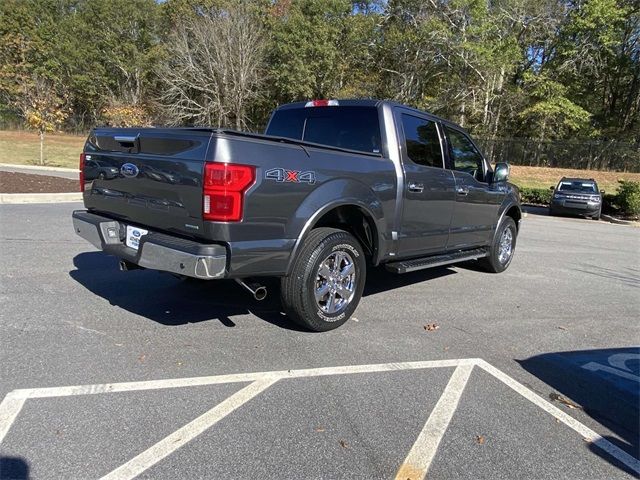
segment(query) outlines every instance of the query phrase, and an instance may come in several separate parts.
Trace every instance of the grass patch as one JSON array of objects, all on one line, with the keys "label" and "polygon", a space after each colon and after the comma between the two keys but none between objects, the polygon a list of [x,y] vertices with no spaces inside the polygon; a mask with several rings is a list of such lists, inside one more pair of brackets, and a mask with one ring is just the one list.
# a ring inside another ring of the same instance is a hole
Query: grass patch
[{"label": "grass patch", "polygon": [[640,181],[640,173],[631,173],[600,171],[553,168],[520,166],[511,166],[510,181],[520,187],[527,188],[534,188],[549,189],[550,186],[555,186],[563,176],[568,177],[591,178],[595,179],[598,184],[599,188],[611,193],[616,192],[619,186],[618,180],[622,179],[636,182]]},{"label": "grass patch", "polygon": [[[24,165],[39,165],[40,143],[38,134],[30,131],[0,131],[0,163],[4,163]],[[72,168],[78,168],[79,157],[86,139],[86,135],[55,134],[47,134],[44,142],[45,165]]]}]

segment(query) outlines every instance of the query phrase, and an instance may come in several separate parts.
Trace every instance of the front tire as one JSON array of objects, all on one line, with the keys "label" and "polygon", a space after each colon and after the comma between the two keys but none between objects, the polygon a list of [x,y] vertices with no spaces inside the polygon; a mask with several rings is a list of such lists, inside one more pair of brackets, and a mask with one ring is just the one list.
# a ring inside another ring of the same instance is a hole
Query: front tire
[{"label": "front tire", "polygon": [[310,330],[320,332],[334,329],[345,323],[355,311],[363,292],[366,274],[366,265],[364,253],[358,241],[348,232],[332,228],[318,228],[313,230],[303,242],[294,262],[290,276],[281,278],[281,300],[286,313],[296,323]]},{"label": "front tire", "polygon": [[515,222],[511,217],[505,216],[502,221],[497,230],[488,256],[479,261],[481,266],[486,270],[492,273],[500,273],[507,269],[510,264],[514,254],[516,245],[517,230]]}]

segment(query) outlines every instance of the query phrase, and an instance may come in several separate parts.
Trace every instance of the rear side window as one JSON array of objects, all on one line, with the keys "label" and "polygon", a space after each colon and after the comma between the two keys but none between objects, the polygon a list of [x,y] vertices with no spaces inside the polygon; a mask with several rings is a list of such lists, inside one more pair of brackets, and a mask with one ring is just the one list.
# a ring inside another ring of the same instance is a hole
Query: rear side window
[{"label": "rear side window", "polygon": [[274,114],[266,132],[267,135],[283,137],[369,153],[381,154],[381,138],[378,114],[376,107],[359,107],[353,106],[333,107],[314,107],[278,110]]},{"label": "rear side window", "polygon": [[443,168],[443,161],[439,138],[436,126],[434,122],[407,114],[402,114],[402,122],[406,143],[406,147],[407,155],[412,162],[425,166]]}]

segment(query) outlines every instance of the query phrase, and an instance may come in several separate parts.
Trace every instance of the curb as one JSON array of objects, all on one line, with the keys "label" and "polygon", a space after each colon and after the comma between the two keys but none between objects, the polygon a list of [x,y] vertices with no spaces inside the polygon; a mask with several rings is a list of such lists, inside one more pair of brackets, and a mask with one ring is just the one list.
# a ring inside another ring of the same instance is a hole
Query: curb
[{"label": "curb", "polygon": [[80,171],[78,169],[58,167],[45,166],[31,165],[25,165],[5,163],[0,163],[0,167],[7,167],[19,169],[34,170],[54,171],[65,172],[71,172],[76,173]]},{"label": "curb", "polygon": [[602,214],[601,215],[601,219],[607,221],[611,223],[625,225],[632,225],[635,223],[632,221],[622,220],[608,215]]},{"label": "curb", "polygon": [[0,193],[0,204],[23,204],[46,203],[54,203],[75,202],[82,201],[82,192],[70,192],[68,193],[18,193],[12,194]]}]

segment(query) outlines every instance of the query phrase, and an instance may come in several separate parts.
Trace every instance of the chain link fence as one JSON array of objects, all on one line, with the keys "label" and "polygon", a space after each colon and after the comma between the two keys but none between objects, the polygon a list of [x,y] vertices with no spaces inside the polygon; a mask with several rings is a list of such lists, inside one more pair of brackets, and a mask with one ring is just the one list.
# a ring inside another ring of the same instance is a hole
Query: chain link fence
[{"label": "chain link fence", "polygon": [[493,163],[500,162],[507,162],[513,165],[580,169],[588,170],[614,171],[640,173],[640,143],[628,143],[612,141],[543,141],[532,139],[516,138],[508,139],[498,138],[496,139],[479,139],[478,142],[488,160]]}]

